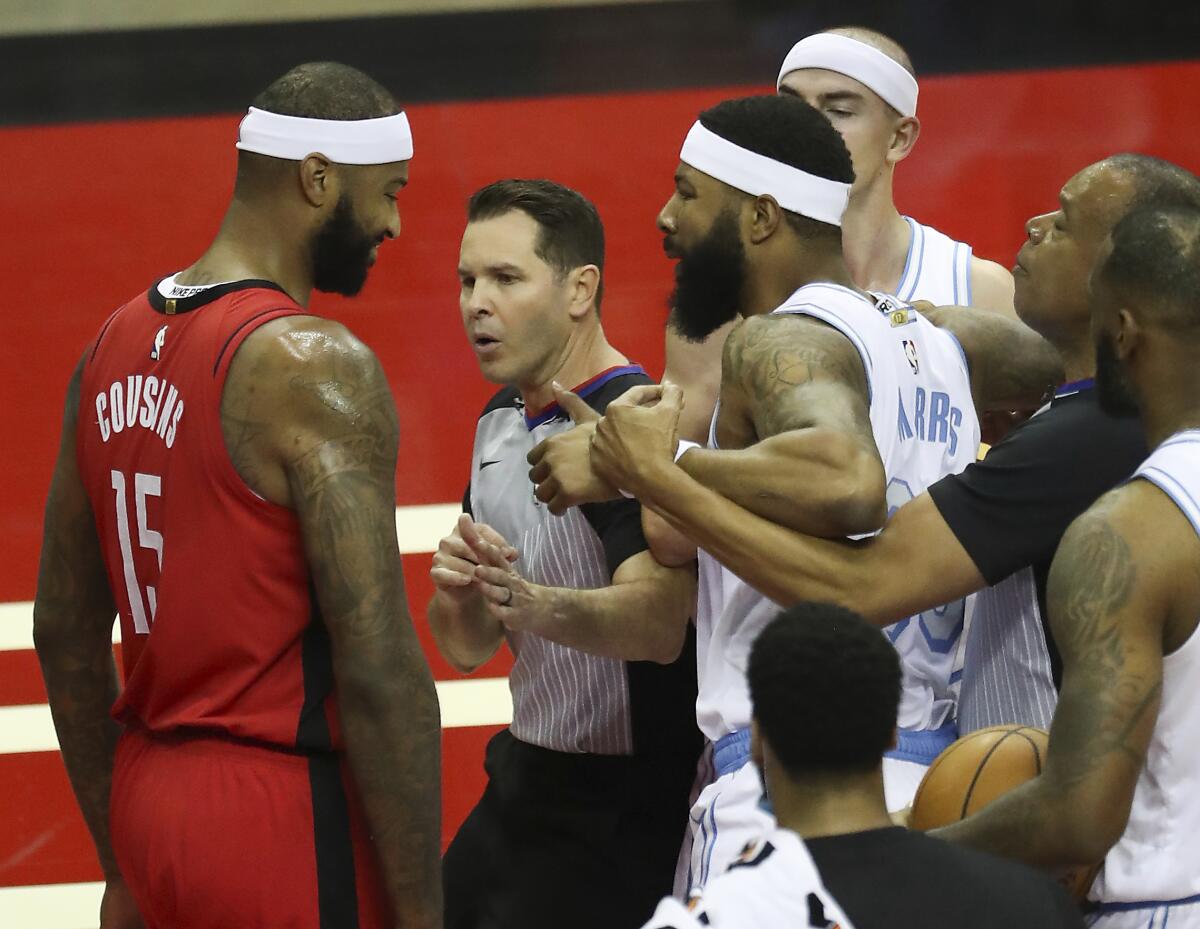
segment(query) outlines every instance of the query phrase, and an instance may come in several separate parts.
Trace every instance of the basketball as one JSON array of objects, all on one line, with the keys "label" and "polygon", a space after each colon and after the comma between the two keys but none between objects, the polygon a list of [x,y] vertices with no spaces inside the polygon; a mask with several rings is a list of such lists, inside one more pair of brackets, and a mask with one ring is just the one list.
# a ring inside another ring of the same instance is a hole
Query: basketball
[{"label": "basketball", "polygon": [[[929,768],[914,798],[910,822],[911,828],[923,831],[944,826],[973,814],[997,798],[1040,774],[1050,739],[1044,730],[1021,725],[1002,725],[976,731],[958,740],[944,750]],[[1059,876],[1060,883],[1078,900],[1084,899],[1100,867],[1096,865],[1073,867]]]},{"label": "basketball", "polygon": [[1040,773],[1048,745],[1048,734],[1043,730],[1027,726],[1005,725],[978,730],[954,742],[937,757],[925,775],[913,801],[911,827],[923,831],[946,825],[971,815],[998,797]]}]

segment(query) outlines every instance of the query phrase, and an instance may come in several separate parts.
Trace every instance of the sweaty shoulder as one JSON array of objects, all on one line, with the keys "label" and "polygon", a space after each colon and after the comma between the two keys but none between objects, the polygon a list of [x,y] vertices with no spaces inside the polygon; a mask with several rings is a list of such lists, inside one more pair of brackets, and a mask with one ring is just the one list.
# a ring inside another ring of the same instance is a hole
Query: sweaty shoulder
[{"label": "sweaty shoulder", "polygon": [[398,429],[389,386],[375,354],[342,324],[315,316],[291,316],[267,322],[245,338],[232,360],[222,393],[221,418],[227,448],[236,469],[257,493],[269,500],[289,506],[290,496],[283,467],[298,450],[333,436],[373,433],[394,445]]},{"label": "sweaty shoulder", "polygon": [[773,390],[784,384],[791,386],[811,380],[832,380],[844,382],[866,393],[866,370],[858,350],[846,335],[830,325],[810,316],[790,313],[771,313],[746,318],[732,330],[726,342],[723,360],[723,380],[741,383],[752,388]]}]

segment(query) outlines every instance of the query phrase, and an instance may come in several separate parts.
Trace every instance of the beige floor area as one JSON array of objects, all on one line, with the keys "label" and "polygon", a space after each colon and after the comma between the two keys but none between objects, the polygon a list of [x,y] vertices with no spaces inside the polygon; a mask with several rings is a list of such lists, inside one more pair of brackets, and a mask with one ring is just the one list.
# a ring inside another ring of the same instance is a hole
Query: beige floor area
[{"label": "beige floor area", "polygon": [[0,36],[30,35],[244,23],[259,23],[336,18],[547,7],[556,7],[649,2],[653,0],[334,0],[256,0],[252,4],[241,0],[202,0],[198,3],[179,0],[0,0]]}]

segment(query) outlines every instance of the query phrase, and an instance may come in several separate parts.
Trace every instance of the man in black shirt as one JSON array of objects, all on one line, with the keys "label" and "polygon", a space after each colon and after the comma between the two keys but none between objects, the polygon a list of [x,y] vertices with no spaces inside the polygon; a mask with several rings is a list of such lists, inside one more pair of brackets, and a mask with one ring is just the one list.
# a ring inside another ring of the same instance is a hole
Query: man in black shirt
[{"label": "man in black shirt", "polygon": [[[1069,523],[1101,495],[1127,477],[1148,454],[1136,425],[1099,411],[1090,388],[1095,363],[1089,333],[1088,274],[1111,228],[1131,209],[1151,205],[1200,205],[1200,179],[1175,165],[1142,155],[1124,154],[1111,157],[1079,171],[1061,190],[1059,210],[1029,220],[1027,242],[1018,255],[1015,275],[1017,315],[1059,349],[1068,380],[1049,405],[959,475],[947,477],[898,509],[878,535],[856,542],[817,539],[786,529],[745,510],[743,517],[753,539],[736,571],[750,584],[782,605],[815,598],[848,605],[877,625],[886,626],[981,590],[968,643],[958,718],[961,733],[1006,722],[1048,727],[1056,699],[1056,680],[1043,621],[1045,578],[1058,542]],[[955,308],[939,308],[925,314],[935,321]]]},{"label": "man in black shirt", "polygon": [[712,879],[686,912],[669,900],[661,903],[648,929],[697,929],[701,926],[794,929],[848,924],[858,929],[1015,929],[1077,929],[1084,922],[1066,892],[1049,877],[1024,866],[892,825],[883,792],[882,757],[895,740],[895,724],[900,692],[900,670],[896,652],[876,629],[852,612],[830,604],[804,602],[787,609],[761,632],[751,649],[747,671],[753,707],[752,750],[779,826],[749,848],[727,872]]}]

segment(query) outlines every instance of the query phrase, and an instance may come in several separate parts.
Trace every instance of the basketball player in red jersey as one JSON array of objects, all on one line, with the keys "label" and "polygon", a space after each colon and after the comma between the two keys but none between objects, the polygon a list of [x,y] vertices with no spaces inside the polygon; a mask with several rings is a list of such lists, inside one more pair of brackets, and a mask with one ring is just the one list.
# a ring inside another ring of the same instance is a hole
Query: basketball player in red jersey
[{"label": "basketball player in red jersey", "polygon": [[[436,692],[407,611],[395,529],[396,414],[386,379],[374,355],[341,325],[305,313],[313,289],[353,295],[362,287],[379,244],[400,232],[396,196],[406,182],[413,144],[406,119],[389,93],[355,68],[324,63],[298,66],[260,94],[241,125],[235,196],[215,241],[198,261],[117,309],[88,346],[69,384],[61,446],[47,506],[34,620],[35,639],[67,771],[96,845],[106,880],[101,929],[220,927],[441,927],[439,717]],[[120,612],[125,686],[119,690],[110,645],[113,615]]]}]

